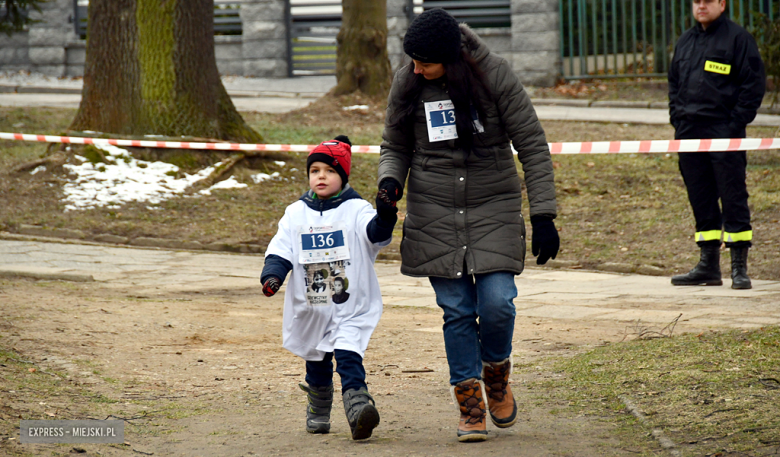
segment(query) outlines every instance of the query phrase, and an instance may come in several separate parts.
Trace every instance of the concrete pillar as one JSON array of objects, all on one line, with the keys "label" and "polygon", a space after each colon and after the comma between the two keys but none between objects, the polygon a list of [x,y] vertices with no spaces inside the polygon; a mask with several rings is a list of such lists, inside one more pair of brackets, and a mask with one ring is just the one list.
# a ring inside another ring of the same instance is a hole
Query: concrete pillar
[{"label": "concrete pillar", "polygon": [[66,75],[67,59],[66,48],[69,43],[78,41],[73,25],[69,20],[74,14],[72,0],[56,0],[39,4],[41,9],[40,13],[34,10],[30,12],[31,19],[41,21],[30,25],[28,36],[28,53],[31,71],[49,76],[60,77]]},{"label": "concrete pillar", "polygon": [[275,77],[282,78],[288,76],[287,39],[287,26],[285,16],[286,0],[250,0],[241,3],[242,37],[242,54],[244,61],[244,76],[265,77]]},{"label": "concrete pillar", "polygon": [[511,0],[512,41],[510,62],[513,69],[524,84],[542,86],[553,86],[558,79],[561,67],[560,48],[560,32],[559,28],[560,14],[558,10],[558,0]]}]

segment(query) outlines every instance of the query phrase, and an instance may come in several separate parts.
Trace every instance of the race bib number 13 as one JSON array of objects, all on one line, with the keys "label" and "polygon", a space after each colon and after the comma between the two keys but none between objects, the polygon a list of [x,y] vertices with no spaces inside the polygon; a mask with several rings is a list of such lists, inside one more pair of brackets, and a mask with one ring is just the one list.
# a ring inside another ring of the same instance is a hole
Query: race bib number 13
[{"label": "race bib number 13", "polygon": [[449,100],[444,100],[433,102],[426,102],[424,105],[426,115],[428,131],[429,141],[432,142],[448,140],[457,138],[456,122],[454,104]]},{"label": "race bib number 13", "polygon": [[299,231],[299,243],[300,251],[299,262],[302,264],[307,264],[338,261],[350,258],[348,245],[344,235],[344,231],[341,225],[323,227],[311,226],[301,227]]},{"label": "race bib number 13", "polygon": [[[458,138],[456,123],[456,118],[454,105],[451,100],[441,100],[443,101],[428,102],[424,103],[429,141],[433,142],[449,140]],[[480,133],[484,132],[484,128],[478,118],[476,110],[472,107],[472,122],[474,131]]]}]

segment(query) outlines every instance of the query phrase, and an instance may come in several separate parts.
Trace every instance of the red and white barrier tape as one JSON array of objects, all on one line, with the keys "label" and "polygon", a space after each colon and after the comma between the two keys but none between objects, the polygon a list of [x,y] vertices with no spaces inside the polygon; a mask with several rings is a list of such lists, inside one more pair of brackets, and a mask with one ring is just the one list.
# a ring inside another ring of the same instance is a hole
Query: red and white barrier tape
[{"label": "red and white barrier tape", "polygon": [[[628,153],[714,152],[773,149],[780,149],[780,138],[735,138],[731,139],[656,140],[638,141],[570,142],[549,143],[551,154],[603,154]],[[229,143],[189,142],[113,139],[41,135],[0,132],[0,139],[54,143],[108,145],[132,147],[213,150],[231,151],[310,152],[316,145],[251,144]],[[358,145],[352,147],[352,153],[379,153],[380,146]]]},{"label": "red and white barrier tape", "polygon": [[684,152],[716,152],[731,151],[776,149],[780,148],[780,138],[735,138],[731,139],[709,139],[626,141],[598,142],[554,143],[549,143],[551,154],[601,154],[624,153],[661,153]]}]

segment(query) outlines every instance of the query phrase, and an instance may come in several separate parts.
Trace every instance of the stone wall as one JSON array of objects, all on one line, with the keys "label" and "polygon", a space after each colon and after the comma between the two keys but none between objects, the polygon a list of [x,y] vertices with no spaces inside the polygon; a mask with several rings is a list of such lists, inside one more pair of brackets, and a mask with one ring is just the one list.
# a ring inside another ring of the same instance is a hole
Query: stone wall
[{"label": "stone wall", "polygon": [[29,48],[29,32],[14,33],[10,38],[5,34],[0,34],[0,71],[7,71],[11,72],[26,71],[30,71]]},{"label": "stone wall", "polygon": [[66,75],[66,51],[69,46],[79,41],[75,33],[71,20],[73,13],[72,0],[57,0],[40,4],[41,12],[31,11],[30,15],[31,19],[41,21],[30,26],[28,30],[10,36],[0,34],[0,70],[9,71],[29,71],[50,76],[58,77]]},{"label": "stone wall", "polygon": [[[558,0],[511,0],[512,29],[475,29],[493,51],[507,59],[524,84],[550,86],[556,82],[560,69]],[[11,37],[0,35],[0,71],[13,71],[26,70],[56,77],[82,75],[85,57],[85,42],[76,35],[72,21],[74,13],[72,0],[53,0],[42,4],[42,13],[32,13],[33,18],[42,21],[29,27],[29,31],[16,34]],[[241,0],[241,15],[243,35],[215,37],[215,50],[218,68],[222,74],[261,77],[283,78],[288,76],[288,49],[286,23],[286,0]],[[407,0],[386,0],[388,19],[388,54],[394,71],[407,60],[402,48],[403,36],[408,26]]]},{"label": "stone wall", "polygon": [[[553,86],[558,79],[560,70],[559,25],[558,0],[511,0],[511,29],[499,28],[475,28],[474,30],[493,52],[507,59],[522,82],[529,85]],[[402,64],[409,61],[402,49],[403,36],[409,24],[405,7],[407,4],[406,0],[388,0],[388,53],[394,71]]]}]

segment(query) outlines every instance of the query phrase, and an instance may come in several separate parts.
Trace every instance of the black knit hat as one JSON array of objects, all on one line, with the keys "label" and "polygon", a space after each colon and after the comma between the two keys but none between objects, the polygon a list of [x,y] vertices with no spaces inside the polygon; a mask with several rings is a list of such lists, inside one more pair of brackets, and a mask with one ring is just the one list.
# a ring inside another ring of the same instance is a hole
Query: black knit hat
[{"label": "black knit hat", "polygon": [[347,136],[343,135],[339,135],[334,138],[334,140],[323,142],[312,150],[307,159],[307,176],[309,175],[309,171],[313,162],[321,162],[333,167],[342,179],[342,188],[344,188],[348,182],[351,166],[351,142]]},{"label": "black knit hat", "polygon": [[414,59],[426,63],[452,63],[456,61],[460,52],[461,42],[461,34],[459,26],[454,17],[442,9],[437,8],[425,11],[415,18],[409,27],[404,37],[403,46],[405,53]]}]

